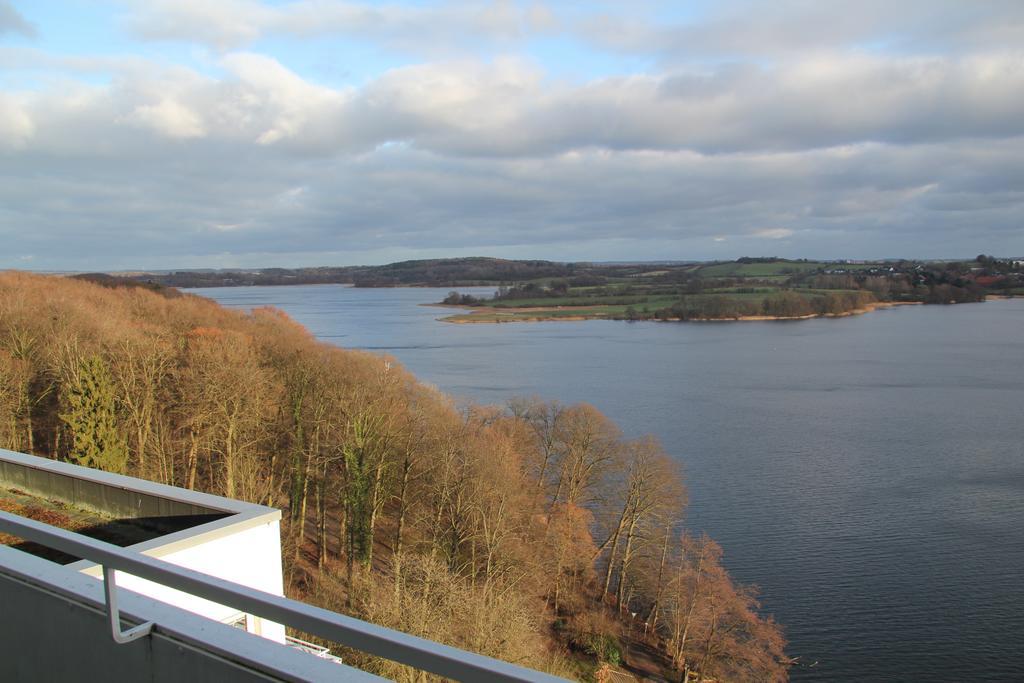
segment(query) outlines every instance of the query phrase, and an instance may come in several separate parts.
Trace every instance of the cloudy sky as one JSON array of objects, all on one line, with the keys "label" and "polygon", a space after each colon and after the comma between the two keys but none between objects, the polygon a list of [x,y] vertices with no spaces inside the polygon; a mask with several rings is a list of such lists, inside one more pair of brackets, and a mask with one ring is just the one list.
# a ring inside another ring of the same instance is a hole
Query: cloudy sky
[{"label": "cloudy sky", "polygon": [[770,2],[387,2],[216,0],[0,0],[0,267],[79,270],[190,267],[340,265],[462,254],[565,260],[706,259],[759,255],[846,258],[1024,255],[1024,3],[1019,0],[774,0]]}]

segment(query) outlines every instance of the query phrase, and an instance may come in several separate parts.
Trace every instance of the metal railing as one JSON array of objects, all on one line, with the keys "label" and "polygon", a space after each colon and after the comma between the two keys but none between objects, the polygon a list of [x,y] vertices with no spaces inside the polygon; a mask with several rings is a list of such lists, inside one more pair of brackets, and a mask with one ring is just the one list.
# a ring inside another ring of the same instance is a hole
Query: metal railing
[{"label": "metal railing", "polygon": [[320,658],[325,659],[339,663],[343,663],[342,658],[332,654],[329,648],[290,636],[285,636],[285,644],[289,646]]},{"label": "metal railing", "polygon": [[100,564],[106,579],[105,593],[113,637],[118,642],[126,642],[143,637],[160,625],[149,622],[122,632],[117,606],[114,570],[122,571],[141,578],[292,627],[332,642],[445,677],[463,681],[530,681],[555,683],[564,679],[376,625],[283,597],[250,588],[45,524],[0,511],[0,531]]}]

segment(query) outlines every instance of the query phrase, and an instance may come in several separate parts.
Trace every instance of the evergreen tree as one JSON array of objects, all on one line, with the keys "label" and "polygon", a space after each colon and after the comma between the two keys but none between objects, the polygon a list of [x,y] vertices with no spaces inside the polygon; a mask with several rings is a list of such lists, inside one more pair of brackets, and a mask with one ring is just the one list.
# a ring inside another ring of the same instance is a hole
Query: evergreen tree
[{"label": "evergreen tree", "polygon": [[117,429],[115,407],[115,391],[113,378],[105,362],[98,356],[91,356],[80,361],[77,383],[70,386],[64,394],[66,412],[59,415],[72,434],[71,459],[79,465],[120,473],[125,473],[128,459],[127,443]]}]

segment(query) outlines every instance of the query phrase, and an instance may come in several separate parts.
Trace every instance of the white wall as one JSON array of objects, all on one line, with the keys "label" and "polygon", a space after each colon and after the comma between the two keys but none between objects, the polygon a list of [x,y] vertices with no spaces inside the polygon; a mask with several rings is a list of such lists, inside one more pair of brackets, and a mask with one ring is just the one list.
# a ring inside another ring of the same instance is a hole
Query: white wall
[{"label": "white wall", "polygon": [[[166,554],[147,553],[171,563],[279,596],[283,596],[283,579],[281,559],[279,522],[275,520]],[[116,581],[119,586],[218,621],[228,621],[239,614],[239,610],[221,605],[118,571]],[[247,619],[247,630],[283,644],[285,636],[284,626],[261,618]],[[95,576],[101,573],[97,570],[87,572]]]}]

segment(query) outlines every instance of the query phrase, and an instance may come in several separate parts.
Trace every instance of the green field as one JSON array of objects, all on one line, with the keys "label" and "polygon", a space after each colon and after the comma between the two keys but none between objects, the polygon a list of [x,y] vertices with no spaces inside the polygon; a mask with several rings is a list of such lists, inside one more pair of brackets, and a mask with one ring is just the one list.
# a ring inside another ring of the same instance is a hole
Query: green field
[{"label": "green field", "polygon": [[708,278],[726,277],[749,278],[760,278],[772,276],[786,276],[796,273],[821,269],[829,265],[822,262],[777,261],[768,263],[739,263],[735,262],[715,264],[701,267],[697,272],[701,277]]},{"label": "green field", "polygon": [[643,293],[627,295],[620,294],[613,291],[605,295],[595,294],[583,297],[568,297],[521,299],[494,302],[488,301],[481,302],[481,306],[498,309],[509,308],[524,308],[539,307],[555,309],[563,307],[588,307],[598,305],[620,305],[624,307],[631,305],[638,306],[646,305],[651,306],[660,306],[667,305],[678,299],[678,295],[656,295]]},{"label": "green field", "polygon": [[[474,312],[446,317],[446,321],[459,323],[472,322],[489,323],[546,320],[585,319],[628,319],[635,317],[649,318],[660,309],[668,309],[684,299],[691,307],[712,306],[716,301],[745,303],[757,316],[761,302],[782,291],[774,288],[761,288],[753,292],[719,291],[696,294],[685,294],[635,297],[636,301],[624,302],[621,295],[536,299],[518,300],[514,302],[494,303],[489,302],[477,307]],[[797,289],[787,291],[808,302],[819,300],[829,292],[823,290]]]},{"label": "green field", "polygon": [[519,311],[515,310],[489,311],[455,315],[444,318],[445,321],[459,323],[491,323],[570,319],[614,319],[626,317],[627,305],[607,305],[584,309],[562,308],[550,308],[539,311]]}]

